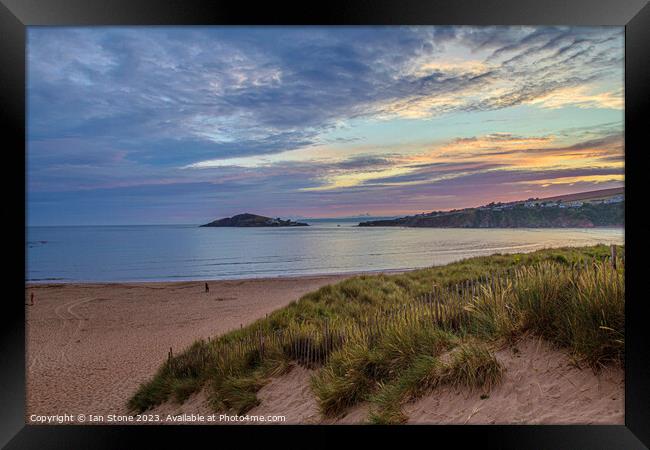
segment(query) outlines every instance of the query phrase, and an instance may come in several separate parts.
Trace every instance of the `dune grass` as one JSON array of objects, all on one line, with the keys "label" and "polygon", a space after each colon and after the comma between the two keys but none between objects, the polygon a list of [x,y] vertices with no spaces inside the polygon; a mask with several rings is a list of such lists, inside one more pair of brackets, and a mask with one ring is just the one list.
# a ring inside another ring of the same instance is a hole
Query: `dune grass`
[{"label": "dune grass", "polygon": [[615,271],[604,259],[609,255],[609,247],[599,246],[542,250],[532,253],[472,258],[447,265],[392,275],[357,276],[320,289],[252,324],[209,341],[198,341],[183,352],[168,359],[149,382],[142,385],[128,403],[131,410],[144,411],[168,400],[183,401],[191,394],[206,387],[214,411],[246,412],[258,403],[256,393],[269,378],[286,372],[295,362],[316,369],[311,385],[324,416],[337,416],[359,402],[369,401],[371,405],[370,421],[376,423],[399,423],[405,421],[400,405],[442,384],[465,386],[486,392],[500,380],[502,370],[490,350],[495,343],[512,340],[523,333],[532,332],[569,351],[576,359],[596,369],[605,364],[622,364],[624,352],[624,270],[621,263]]},{"label": "dune grass", "polygon": [[485,343],[473,341],[463,343],[452,350],[448,356],[449,360],[443,363],[440,358],[427,355],[418,355],[409,366],[398,375],[393,382],[379,386],[373,395],[368,398],[371,404],[370,422],[376,424],[389,424],[402,423],[407,420],[401,409],[403,403],[420,397],[439,386],[448,385],[488,391],[494,386],[499,383],[503,374],[503,369]]},{"label": "dune grass", "polygon": [[435,327],[412,326],[410,327],[398,327],[388,330],[375,342],[371,344],[363,341],[351,343],[333,355],[327,363],[312,379],[312,387],[318,399],[321,410],[326,416],[334,416],[343,412],[349,407],[365,399],[384,382],[393,379],[411,366],[416,359],[428,356],[434,357],[454,346],[457,339],[453,334],[441,330]]}]

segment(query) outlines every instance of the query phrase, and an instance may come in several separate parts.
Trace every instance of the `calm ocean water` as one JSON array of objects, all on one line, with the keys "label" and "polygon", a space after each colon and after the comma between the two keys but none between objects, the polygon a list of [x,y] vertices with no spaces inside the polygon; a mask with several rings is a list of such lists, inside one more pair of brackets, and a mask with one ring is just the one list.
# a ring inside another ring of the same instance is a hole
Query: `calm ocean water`
[{"label": "calm ocean water", "polygon": [[591,245],[598,243],[624,243],[624,229],[464,229],[358,228],[355,222],[310,222],[311,227],[281,228],[200,228],[195,225],[39,227],[29,227],[27,231],[27,280],[31,282],[112,281],[166,281],[245,278],[337,273],[415,268],[447,263],[467,257],[499,253],[526,252],[546,247]]}]

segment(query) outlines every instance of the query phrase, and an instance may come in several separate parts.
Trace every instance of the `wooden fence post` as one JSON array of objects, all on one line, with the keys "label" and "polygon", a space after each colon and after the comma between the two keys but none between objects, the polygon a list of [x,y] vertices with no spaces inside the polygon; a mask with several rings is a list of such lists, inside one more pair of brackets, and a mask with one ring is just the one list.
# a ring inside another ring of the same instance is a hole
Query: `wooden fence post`
[{"label": "wooden fence post", "polygon": [[611,264],[613,269],[616,270],[616,261],[617,253],[616,246],[614,245],[610,245],[611,260]]}]

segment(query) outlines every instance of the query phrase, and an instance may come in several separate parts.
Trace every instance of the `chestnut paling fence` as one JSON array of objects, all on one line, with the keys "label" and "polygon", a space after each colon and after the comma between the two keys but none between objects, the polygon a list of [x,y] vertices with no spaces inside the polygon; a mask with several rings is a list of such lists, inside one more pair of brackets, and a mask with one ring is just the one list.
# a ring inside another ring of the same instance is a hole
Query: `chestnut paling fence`
[{"label": "chestnut paling fence", "polygon": [[[558,270],[559,265],[539,263],[534,265],[511,268],[449,286],[432,285],[430,291],[407,302],[378,308],[372,313],[362,317],[324,320],[316,324],[310,324],[307,330],[300,326],[272,331],[261,326],[243,336],[203,340],[196,343],[189,350],[176,355],[170,347],[166,364],[167,369],[178,376],[198,377],[208,365],[226,371],[241,364],[254,364],[268,356],[279,355],[307,368],[314,368],[323,365],[332,353],[350,342],[361,342],[371,346],[380,339],[383,334],[406,326],[436,326],[453,332],[463,327],[471,327],[473,313],[482,302],[503,302],[506,292],[516,290],[519,284],[544,270]],[[587,259],[561,269],[568,272],[569,277],[575,279],[589,271],[604,281],[622,275],[624,268],[624,255],[618,256],[612,246],[612,255],[603,260]]]}]

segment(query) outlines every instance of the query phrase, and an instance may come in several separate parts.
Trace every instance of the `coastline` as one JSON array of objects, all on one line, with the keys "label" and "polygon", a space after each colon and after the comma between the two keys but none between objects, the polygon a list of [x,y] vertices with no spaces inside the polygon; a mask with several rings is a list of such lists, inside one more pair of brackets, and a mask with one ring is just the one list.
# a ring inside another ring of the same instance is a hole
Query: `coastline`
[{"label": "coastline", "polygon": [[[32,414],[126,414],[126,401],[141,384],[153,375],[172,347],[173,352],[181,351],[198,339],[216,336],[248,324],[318,288],[357,275],[356,274],[209,281],[210,293],[204,293],[204,281],[129,283],[76,283],[27,285],[25,290],[26,316],[26,422],[33,423],[29,418]],[[29,305],[32,292],[35,300],[34,306]]]},{"label": "coastline", "polygon": [[171,281],[167,279],[153,280],[100,281],[84,281],[75,280],[65,281],[39,280],[35,281],[25,280],[25,288],[40,287],[83,286],[106,286],[104,287],[143,285],[163,286],[168,285],[172,286],[180,284],[193,283],[214,283],[231,282],[254,281],[269,281],[320,278],[339,277],[349,277],[365,275],[392,274],[398,274],[410,271],[420,270],[428,267],[414,267],[408,268],[384,269],[343,272],[319,273],[300,275],[286,275],[233,278],[225,278],[227,279],[215,278],[180,279],[175,281]]}]

